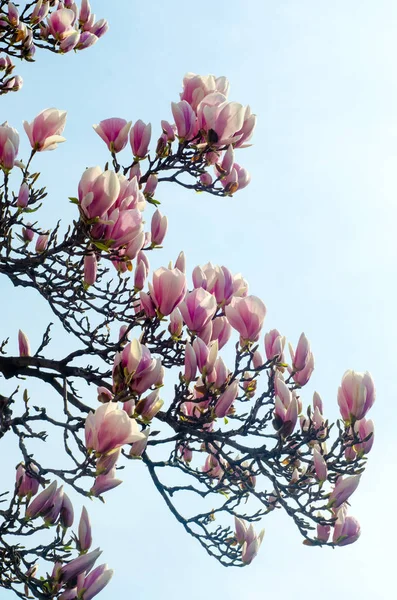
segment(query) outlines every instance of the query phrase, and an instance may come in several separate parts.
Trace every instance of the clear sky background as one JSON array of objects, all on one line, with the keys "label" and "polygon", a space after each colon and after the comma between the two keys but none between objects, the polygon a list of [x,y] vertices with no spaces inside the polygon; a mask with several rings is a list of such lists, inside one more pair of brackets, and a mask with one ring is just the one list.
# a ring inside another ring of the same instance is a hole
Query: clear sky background
[{"label": "clear sky background", "polygon": [[[395,588],[395,567],[396,429],[397,239],[395,233],[397,214],[397,6],[394,0],[283,0],[161,1],[139,2],[91,0],[94,11],[110,20],[110,32],[92,49],[63,57],[38,52],[36,64],[17,68],[26,82],[22,92],[0,98],[2,117],[22,131],[22,119],[30,120],[42,109],[52,106],[68,110],[67,141],[53,153],[40,155],[35,162],[50,192],[40,219],[43,227],[51,227],[61,215],[70,220],[76,213],[66,198],[75,195],[83,168],[106,162],[106,148],[90,125],[111,116],[152,121],[154,132],[160,133],[160,118],[171,118],[170,102],[178,99],[184,72],[226,75],[231,83],[230,99],[250,105],[259,118],[252,148],[239,151],[237,161],[252,173],[252,184],[229,200],[162,185],[157,194],[169,219],[169,233],[157,263],[165,265],[185,249],[189,270],[210,260],[244,274],[252,292],[262,298],[268,309],[265,330],[276,327],[295,344],[302,330],[310,338],[317,366],[303,397],[309,403],[315,389],[324,397],[326,415],[333,420],[338,414],[335,394],[345,369],[370,370],[377,386],[377,401],[371,415],[375,422],[375,442],[365,475],[352,499],[350,513],[361,522],[362,534],[358,543],[338,550],[307,548],[286,515],[277,510],[262,522],[267,532],[257,559],[247,569],[225,569],[212,559],[184,531],[168,511],[141,464],[131,462],[123,474],[124,484],[107,495],[106,506],[89,503],[96,543],[104,549],[104,558],[117,572],[100,599],[128,598],[173,600],[180,597],[198,600],[210,595],[231,600],[289,596],[301,600],[314,595],[324,599],[390,599]],[[14,289],[3,280],[2,308],[9,316],[2,335],[16,341],[19,326],[28,334],[34,348],[40,342],[48,314],[40,298]],[[55,355],[63,351],[61,337],[51,346]]]}]

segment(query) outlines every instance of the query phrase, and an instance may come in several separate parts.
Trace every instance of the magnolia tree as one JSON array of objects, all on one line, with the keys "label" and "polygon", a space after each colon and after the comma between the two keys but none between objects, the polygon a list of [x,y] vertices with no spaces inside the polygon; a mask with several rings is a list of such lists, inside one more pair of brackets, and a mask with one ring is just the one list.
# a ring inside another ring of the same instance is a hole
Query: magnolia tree
[{"label": "magnolia tree", "polygon": [[[101,499],[122,483],[117,472],[122,465],[134,470],[137,458],[144,463],[156,489],[180,524],[223,566],[247,566],[257,554],[265,533],[255,525],[274,510],[281,508],[294,523],[308,546],[342,546],[355,542],[361,533],[359,523],[348,513],[349,500],[358,485],[373,441],[373,423],[365,418],[375,399],[374,383],[369,373],[345,372],[337,396],[342,419],[331,425],[318,392],[305,404],[301,394],[314,369],[314,357],[305,334],[286,353],[286,338],[277,331],[264,328],[266,309],[262,300],[250,294],[246,280],[226,267],[206,263],[187,273],[183,251],[172,264],[165,255],[163,266],[151,273],[149,259],[166,242],[167,218],[158,208],[163,182],[219,196],[238,195],[251,179],[237,157],[249,143],[257,120],[249,108],[228,99],[229,84],[225,77],[186,75],[180,99],[171,104],[172,120],[163,120],[153,133],[150,124],[110,117],[93,127],[110,152],[108,164],[85,169],[76,190],[69,190],[76,216],[63,235],[58,223],[51,232],[40,229],[40,209],[47,195],[33,166],[36,153],[55,148],[63,139],[66,113],[49,108],[24,125],[31,147],[30,156],[19,157],[19,133],[6,123],[0,129],[0,164],[2,168],[0,239],[1,245],[0,272],[17,287],[34,289],[50,307],[75,349],[56,359],[49,325],[38,348],[31,348],[26,333],[21,331],[10,341],[1,345],[0,371],[5,379],[25,378],[28,387],[0,397],[0,436],[16,436],[20,454],[16,467],[15,489],[1,494],[0,517],[1,585],[22,597],[91,600],[108,582],[113,572],[105,565],[95,566],[101,551],[92,548],[91,524],[85,507],[75,525],[70,494]],[[55,470],[39,447],[53,429],[64,449],[65,462]],[[29,378],[38,379],[58,395],[58,401],[30,397]],[[57,335],[56,351],[63,347]]]},{"label": "magnolia tree", "polygon": [[82,50],[91,46],[107,31],[108,25],[105,19],[96,20],[88,0],[82,0],[80,11],[73,0],[37,0],[33,2],[17,3],[0,0],[0,95],[13,91],[17,91],[22,87],[23,81],[21,77],[13,74],[15,59],[33,62],[35,58],[36,49],[46,49],[56,53],[64,54],[73,50]]}]

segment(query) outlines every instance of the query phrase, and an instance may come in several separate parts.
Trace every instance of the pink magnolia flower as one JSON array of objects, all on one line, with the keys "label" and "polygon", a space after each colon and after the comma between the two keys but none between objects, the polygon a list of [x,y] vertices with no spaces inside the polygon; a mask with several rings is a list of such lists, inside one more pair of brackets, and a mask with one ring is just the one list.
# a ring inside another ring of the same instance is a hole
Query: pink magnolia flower
[{"label": "pink magnolia flower", "polygon": [[9,126],[7,122],[4,122],[0,127],[0,166],[7,172],[13,168],[19,149],[19,135],[16,129]]},{"label": "pink magnolia flower", "polygon": [[109,402],[96,409],[95,413],[90,412],[86,419],[85,428],[85,434],[86,446],[88,450],[93,450],[100,454],[106,453],[116,449],[126,444],[137,441],[143,438],[143,434],[139,430],[137,423],[133,419],[129,418],[125,411],[118,408],[117,403]]},{"label": "pink magnolia flower", "polygon": [[372,447],[374,440],[374,425],[372,420],[367,420],[364,418],[360,420],[355,422],[354,426],[354,430],[357,436],[362,440],[368,439],[354,445],[354,449],[357,454],[361,455],[369,453]]},{"label": "pink magnolia flower", "polygon": [[342,513],[337,519],[334,529],[333,539],[333,543],[339,546],[343,546],[348,545],[353,543],[360,537],[361,531],[360,525],[356,519],[350,516],[346,516]]},{"label": "pink magnolia flower", "polygon": [[217,91],[206,96],[200,103],[197,109],[199,127],[207,132],[207,142],[213,146],[223,146],[237,142],[242,136],[237,132],[242,129],[244,123],[245,109],[242,105],[236,102],[228,102],[224,96]]},{"label": "pink magnolia flower", "polygon": [[351,370],[347,370],[343,377],[341,386],[338,391],[338,402],[341,414],[343,418],[347,423],[353,420],[361,420],[372,406],[375,400],[375,389],[373,380],[371,376],[368,372],[362,373],[357,373]]},{"label": "pink magnolia flower", "polygon": [[235,144],[235,148],[245,147],[247,142],[249,141],[252,136],[254,130],[256,125],[256,115],[252,114],[249,106],[247,106],[245,110],[244,118],[242,127],[236,134],[236,136],[240,136],[240,138]]},{"label": "pink magnolia flower", "polygon": [[264,530],[261,531],[259,535],[256,535],[252,524],[248,525],[250,526],[245,525],[246,528],[245,537],[242,547],[242,554],[241,559],[244,564],[250,564],[256,556],[258,552],[264,536]]},{"label": "pink magnolia flower", "polygon": [[132,260],[139,254],[143,247],[145,242],[145,234],[143,230],[140,230],[132,240],[128,244],[125,250],[125,256]]},{"label": "pink magnolia flower", "polygon": [[122,483],[122,480],[115,478],[116,470],[114,466],[108,473],[101,475],[97,476],[95,480],[94,484],[90,491],[91,494],[96,497],[116,487]]},{"label": "pink magnolia flower", "polygon": [[281,378],[275,378],[275,389],[276,393],[275,404],[275,426],[277,430],[285,436],[291,435],[296,425],[298,416],[298,403],[295,394],[291,393],[287,386]]},{"label": "pink magnolia flower", "polygon": [[153,284],[149,283],[149,288],[151,297],[160,315],[165,316],[169,315],[181,302],[185,295],[186,291],[186,276],[178,269],[169,269],[162,267],[153,273]]},{"label": "pink magnolia flower", "polygon": [[265,334],[265,348],[266,356],[268,360],[272,360],[278,357],[278,361],[282,363],[284,362],[284,353],[283,355],[286,339],[286,338],[282,336],[276,328]]},{"label": "pink magnolia flower", "polygon": [[328,505],[334,509],[339,508],[353,493],[357,488],[360,481],[361,475],[357,475],[348,477],[345,478],[339,477],[330,495]]},{"label": "pink magnolia flower", "polygon": [[128,135],[131,125],[131,121],[129,122],[120,118],[110,118],[100,122],[98,125],[92,125],[97,134],[101,137],[108,147],[111,152],[117,153],[124,149],[128,141]]},{"label": "pink magnolia flower", "polygon": [[239,190],[243,189],[248,186],[251,180],[251,176],[247,170],[236,163],[235,162],[232,168],[227,176],[221,179],[221,184],[229,194],[232,194]]},{"label": "pink magnolia flower", "polygon": [[35,498],[29,505],[26,510],[25,517],[28,519],[33,519],[41,515],[53,505],[57,492],[57,483],[58,482],[54,481],[38,495]]},{"label": "pink magnolia flower", "polygon": [[92,32],[87,31],[83,31],[80,35],[78,43],[76,46],[77,51],[78,50],[82,50],[92,46],[93,45],[98,41],[99,37]]},{"label": "pink magnolia flower", "polygon": [[212,176],[209,173],[205,172],[200,175],[200,181],[203,186],[209,186],[212,184],[213,180]]},{"label": "pink magnolia flower", "polygon": [[81,35],[79,31],[73,30],[65,37],[60,41],[59,48],[62,53],[66,53],[69,52],[75,48],[79,44],[81,37]]},{"label": "pink magnolia flower", "polygon": [[[113,470],[120,457],[121,453],[121,448],[119,448],[107,454],[103,454],[96,460],[96,467],[95,476],[103,475],[107,475],[111,470]],[[126,408],[127,403],[123,403],[123,408],[129,416],[133,416],[133,411],[129,412]]]},{"label": "pink magnolia flower", "polygon": [[195,352],[197,360],[197,365],[200,372],[203,376],[209,376],[212,372],[214,368],[217,357],[218,351],[218,345],[217,341],[211,342],[208,346],[201,338],[197,337],[193,342],[193,348]]},{"label": "pink magnolia flower", "polygon": [[244,544],[247,534],[247,532],[248,526],[246,522],[242,520],[235,516],[235,537],[237,541],[237,542],[240,546]]},{"label": "pink magnolia flower", "polygon": [[323,414],[323,403],[321,398],[318,392],[314,392],[313,397],[313,407],[314,411],[317,407],[321,414]]},{"label": "pink magnolia flower", "polygon": [[25,182],[23,182],[20,187],[20,189],[18,195],[17,204],[18,208],[24,208],[28,205],[29,199],[29,194],[30,192],[28,184]]},{"label": "pink magnolia flower", "polygon": [[149,350],[137,340],[133,340],[130,344],[124,348],[122,354],[116,357],[113,373],[114,384],[117,384],[117,367],[119,363],[123,370],[124,381],[131,389],[139,394],[143,393],[153,386],[158,386],[162,385],[164,373],[160,358],[156,359],[152,357]]},{"label": "pink magnolia flower", "polygon": [[37,115],[31,123],[24,121],[23,123],[25,131],[28,136],[31,146],[34,150],[39,151],[54,150],[57,146],[57,144],[65,141],[65,138],[61,136],[65,126],[67,113],[54,108],[50,108],[43,111]]},{"label": "pink magnolia flower", "polygon": [[73,525],[74,519],[74,511],[72,503],[70,499],[66,493],[63,493],[62,502],[59,516],[60,520],[59,521],[63,528],[67,529]]},{"label": "pink magnolia flower", "polygon": [[197,118],[195,113],[189,103],[184,100],[177,103],[172,102],[171,105],[172,111],[176,125],[177,133],[178,136],[181,141],[187,140],[188,141],[192,139],[196,136],[198,130],[197,123]]},{"label": "pink magnolia flower", "polygon": [[95,35],[98,38],[102,37],[108,30],[110,28],[106,19],[100,19],[91,26],[90,29],[91,33]]},{"label": "pink magnolia flower", "polygon": [[[148,396],[142,399],[137,403],[135,411],[138,414],[147,422],[151,421],[156,415],[164,404],[163,400],[159,398],[159,390],[157,389],[149,394]],[[145,440],[141,439],[140,441],[142,442]]]},{"label": "pink magnolia flower", "polygon": [[239,386],[238,381],[234,380],[219,397],[216,403],[215,408],[215,413],[218,418],[225,417],[229,412],[238,394]]},{"label": "pink magnolia flower", "polygon": [[231,326],[229,322],[226,317],[217,317],[212,320],[212,326],[211,341],[217,340],[218,344],[219,350],[226,345],[230,338],[231,334]]},{"label": "pink magnolia flower", "polygon": [[78,187],[78,197],[82,212],[89,219],[101,218],[108,212],[115,203],[120,193],[120,183],[119,179],[114,171],[110,170],[103,172],[99,166],[86,169],[81,178]]},{"label": "pink magnolia flower", "polygon": [[[183,91],[180,95],[181,100],[187,101],[191,106],[194,111],[196,111],[199,104],[203,98],[212,92],[217,91],[217,81],[213,75],[202,76],[191,73],[187,73],[183,80]],[[226,78],[219,78],[219,87],[227,91],[228,84]]]},{"label": "pink magnolia flower", "polygon": [[153,198],[155,192],[157,187],[158,181],[158,176],[153,173],[151,173],[148,178],[146,183],[145,188],[143,191],[145,198]]},{"label": "pink magnolia flower", "polygon": [[144,287],[148,272],[145,264],[143,261],[139,261],[137,264],[135,271],[134,278],[134,290],[137,291],[141,291]]},{"label": "pink magnolia flower", "polygon": [[79,16],[79,22],[82,24],[86,23],[91,16],[91,7],[89,1],[90,0],[82,0],[81,2],[81,6]]},{"label": "pink magnolia flower", "polygon": [[60,575],[60,580],[66,583],[76,578],[79,574],[90,571],[102,552],[98,549],[97,549],[87,554],[84,554],[75,559],[72,560],[61,568]]},{"label": "pink magnolia flower", "polygon": [[90,600],[100,592],[109,582],[113,575],[114,571],[107,568],[107,564],[103,564],[98,567],[92,571],[86,576],[81,588],[85,590],[82,597],[83,600]]},{"label": "pink magnolia flower", "polygon": [[127,209],[123,210],[118,208],[113,208],[107,217],[107,224],[104,226],[99,225],[94,225],[90,233],[94,239],[99,239],[109,243],[109,246],[113,248],[119,248],[126,245],[128,246],[143,232],[142,219],[142,213],[137,209]]},{"label": "pink magnolia flower", "polygon": [[140,304],[139,308],[140,312],[142,310],[148,318],[154,318],[156,315],[156,309],[154,304],[150,296],[146,293],[141,291],[140,294]]},{"label": "pink magnolia flower", "polygon": [[41,253],[45,251],[47,247],[49,238],[49,234],[40,234],[37,239],[36,242],[35,248],[36,252]]},{"label": "pink magnolia flower", "polygon": [[299,339],[297,347],[295,353],[290,343],[289,347],[292,363],[293,371],[300,371],[304,369],[308,361],[310,353],[310,344],[304,333],[302,333]]},{"label": "pink magnolia flower", "polygon": [[184,321],[190,331],[195,332],[202,330],[211,320],[215,314],[217,307],[216,300],[214,296],[202,288],[197,288],[187,294],[184,300],[179,305],[179,309],[182,315]]},{"label": "pink magnolia flower", "polygon": [[263,324],[264,319],[266,315],[266,308],[263,302],[255,296],[248,296],[244,298],[233,298],[230,304],[225,309],[226,316],[232,327],[238,331],[244,344],[248,342],[253,342],[258,340]]},{"label": "pink magnolia flower", "polygon": [[71,9],[63,8],[53,12],[48,16],[47,20],[48,30],[56,40],[60,41],[64,39],[74,31],[74,23],[76,19],[75,13]]},{"label": "pink magnolia flower", "polygon": [[[22,498],[23,497],[28,497],[29,499],[33,496],[37,494],[39,487],[39,480],[31,476],[22,463],[17,467],[16,473],[17,495]],[[29,468],[31,472],[38,474],[38,470],[36,466],[32,463],[30,463]]]},{"label": "pink magnolia flower", "polygon": [[293,377],[294,381],[302,387],[308,383],[313,372],[314,368],[314,356],[312,352],[310,352],[307,362],[304,368],[300,371],[294,372]]},{"label": "pink magnolia flower", "polygon": [[148,153],[149,146],[151,137],[151,124],[145,124],[142,120],[138,120],[131,129],[130,134],[130,142],[133,154],[138,158],[145,158]]}]

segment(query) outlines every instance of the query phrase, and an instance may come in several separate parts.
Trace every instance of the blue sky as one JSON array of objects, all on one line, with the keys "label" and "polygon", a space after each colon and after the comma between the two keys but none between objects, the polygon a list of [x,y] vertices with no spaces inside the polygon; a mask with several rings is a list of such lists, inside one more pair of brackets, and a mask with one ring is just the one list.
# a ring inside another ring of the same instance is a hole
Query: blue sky
[{"label": "blue sky", "polygon": [[[336,550],[307,548],[286,516],[279,510],[262,522],[267,532],[258,557],[248,569],[226,570],[209,558],[171,516],[140,463],[127,464],[125,483],[107,497],[106,505],[90,504],[95,540],[104,550],[104,558],[117,572],[101,599],[128,597],[170,600],[183,596],[196,600],[209,593],[233,600],[244,597],[254,600],[277,594],[302,599],[313,593],[327,600],[387,598],[394,583],[392,558],[397,531],[393,505],[397,490],[394,460],[396,384],[395,372],[397,239],[395,233],[397,207],[397,80],[395,75],[397,7],[393,0],[319,2],[312,0],[185,2],[110,2],[91,0],[94,11],[110,20],[110,32],[93,48],[74,56],[61,57],[39,53],[36,64],[17,68],[26,81],[22,92],[2,98],[2,118],[21,130],[22,119],[30,120],[42,109],[52,106],[68,110],[67,141],[54,152],[38,156],[36,163],[50,192],[40,222],[50,228],[61,215],[70,220],[76,213],[66,198],[75,194],[83,168],[104,163],[108,154],[90,125],[111,116],[150,121],[158,132],[161,118],[171,118],[170,102],[177,99],[185,71],[228,76],[231,83],[230,98],[250,106],[259,117],[252,148],[239,151],[238,161],[252,173],[252,184],[229,200],[162,186],[157,194],[169,219],[169,233],[157,264],[166,264],[185,249],[189,270],[210,260],[244,274],[253,293],[261,297],[268,308],[265,330],[276,327],[295,344],[302,330],[309,337],[316,360],[316,370],[302,398],[309,402],[315,389],[322,395],[328,418],[337,418],[336,392],[345,369],[370,370],[377,386],[377,401],[371,415],[375,422],[376,439],[365,475],[352,499],[351,513],[361,522],[362,536],[356,544]],[[3,304],[9,315],[3,334],[15,340],[20,326],[36,345],[45,326],[46,309],[34,294],[25,295],[4,282]]]}]

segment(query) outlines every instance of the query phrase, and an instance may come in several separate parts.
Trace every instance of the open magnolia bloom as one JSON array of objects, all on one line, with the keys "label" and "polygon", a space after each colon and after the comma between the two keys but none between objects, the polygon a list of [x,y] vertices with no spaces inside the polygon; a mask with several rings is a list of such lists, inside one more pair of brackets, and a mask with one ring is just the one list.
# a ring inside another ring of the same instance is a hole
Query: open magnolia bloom
[{"label": "open magnolia bloom", "polygon": [[[349,512],[374,440],[374,424],[366,418],[376,398],[371,374],[346,371],[334,400],[339,404],[341,418],[333,428],[319,393],[307,399],[304,389],[314,371],[314,353],[304,333],[286,356],[286,336],[268,326],[267,307],[262,299],[250,293],[247,280],[229,266],[209,263],[189,266],[184,251],[172,263],[166,253],[161,267],[151,270],[149,258],[167,244],[168,224],[165,205],[157,209],[163,182],[228,198],[249,184],[249,175],[235,160],[253,134],[256,119],[249,108],[228,99],[229,85],[225,77],[186,75],[180,100],[171,104],[174,123],[164,119],[156,129],[147,123],[113,117],[101,121],[94,129],[111,154],[107,165],[87,167],[70,195],[76,217],[64,235],[57,224],[52,231],[41,230],[39,205],[48,200],[31,166],[37,152],[55,148],[63,139],[66,113],[47,108],[25,127],[32,150],[28,163],[19,156],[19,133],[7,123],[0,127],[0,166],[4,179],[0,241],[0,272],[22,289],[32,288],[46,301],[69,338],[75,339],[75,349],[53,359],[49,327],[38,348],[29,342],[29,331],[19,332],[0,356],[0,372],[6,379],[34,377],[59,396],[59,407],[48,393],[37,404],[28,391],[0,397],[0,436],[16,436],[20,453],[14,487],[7,507],[0,509],[0,553],[4,557],[0,585],[11,588],[23,597],[89,600],[101,591],[113,574],[106,564],[95,566],[101,551],[91,550],[92,536],[88,513],[83,509],[76,534],[68,535],[74,519],[73,502],[78,493],[93,500],[109,495],[141,461],[178,523],[224,566],[248,566],[260,551],[261,543],[272,543],[257,524],[277,509],[292,519],[307,546],[343,546],[357,541],[361,528]],[[101,33],[100,25],[90,24],[89,3],[83,1],[78,24],[66,2],[55,14],[42,17],[59,47],[80,29]],[[41,446],[50,429],[64,449],[64,463],[55,469]],[[63,349],[62,339],[56,336],[57,356]],[[46,540],[30,544],[38,531]],[[37,558],[52,565],[42,571]]]}]

